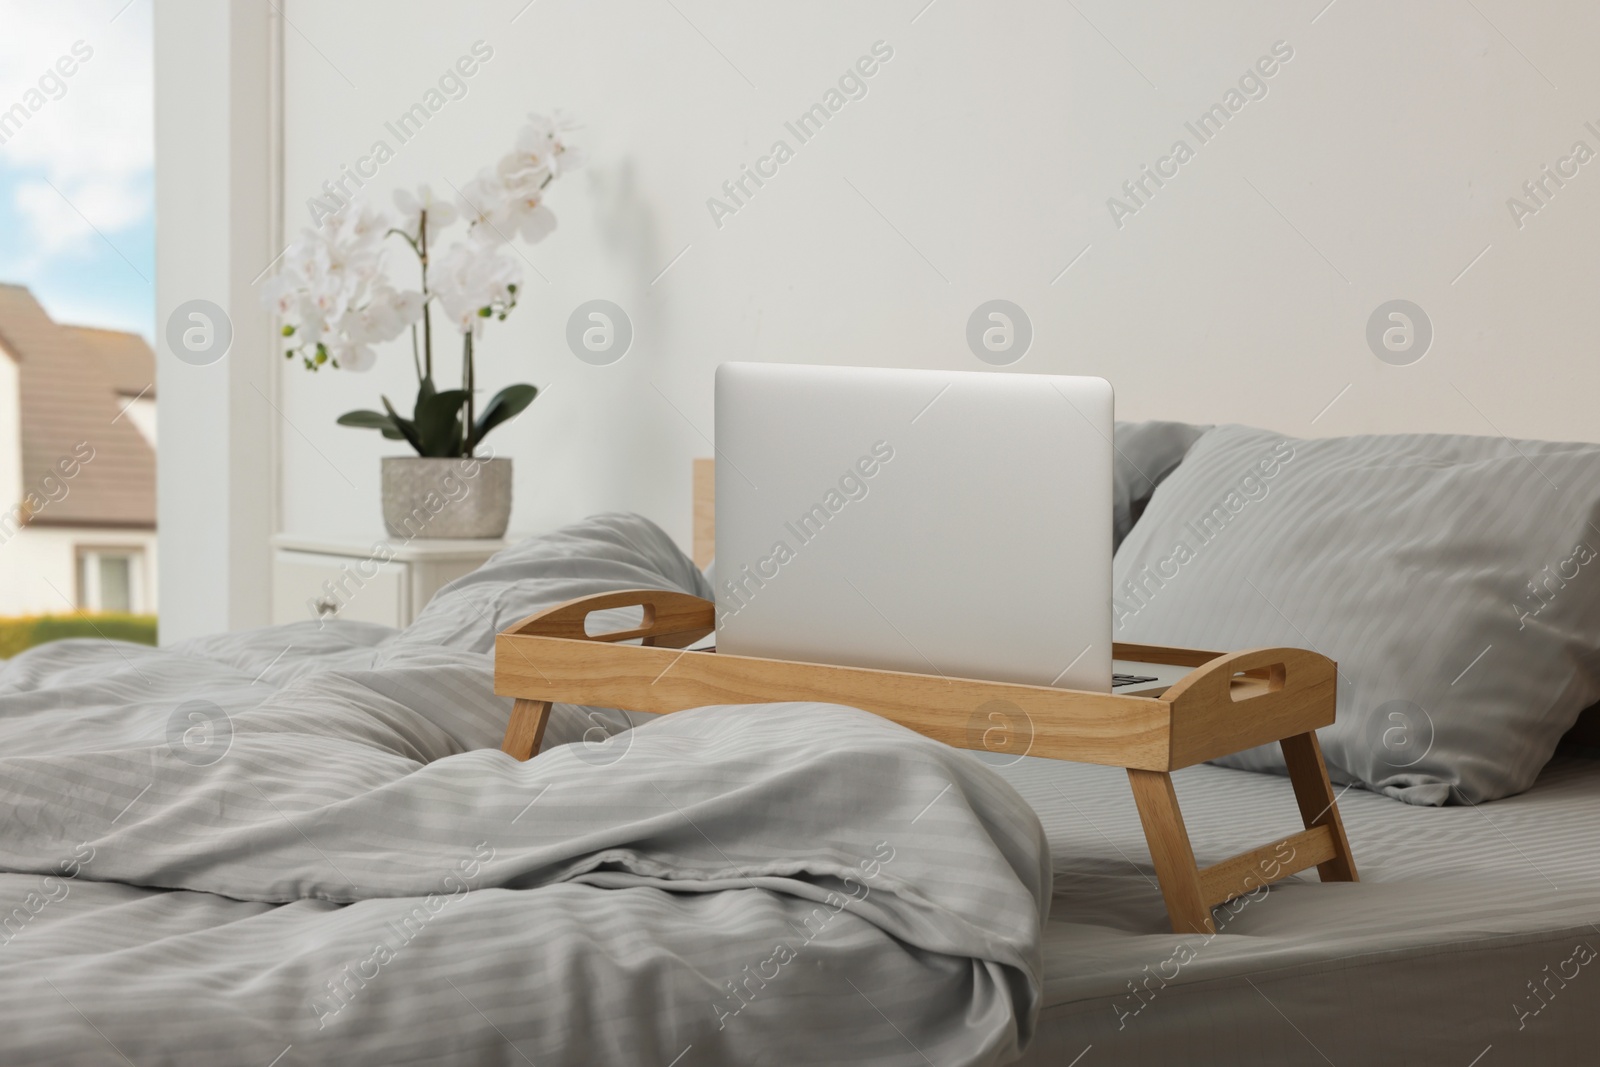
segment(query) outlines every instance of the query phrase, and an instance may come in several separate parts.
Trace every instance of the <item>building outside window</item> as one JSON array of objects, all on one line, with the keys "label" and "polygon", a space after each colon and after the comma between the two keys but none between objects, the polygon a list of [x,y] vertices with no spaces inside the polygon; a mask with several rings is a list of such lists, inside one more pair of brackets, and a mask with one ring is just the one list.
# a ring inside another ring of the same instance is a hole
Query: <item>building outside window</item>
[{"label": "building outside window", "polygon": [[77,606],[83,611],[104,612],[141,613],[147,610],[145,606],[144,555],[141,549],[110,547],[79,548],[77,552]]}]

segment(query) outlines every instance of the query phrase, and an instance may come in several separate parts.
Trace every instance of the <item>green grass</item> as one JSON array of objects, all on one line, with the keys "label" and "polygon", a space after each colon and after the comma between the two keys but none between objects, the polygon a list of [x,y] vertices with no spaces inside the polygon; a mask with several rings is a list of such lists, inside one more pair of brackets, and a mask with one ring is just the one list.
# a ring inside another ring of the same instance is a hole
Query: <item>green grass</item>
[{"label": "green grass", "polygon": [[19,617],[0,617],[0,658],[9,658],[29,648],[56,640],[82,637],[107,638],[150,645],[157,644],[157,616],[104,613],[98,614],[50,615]]}]

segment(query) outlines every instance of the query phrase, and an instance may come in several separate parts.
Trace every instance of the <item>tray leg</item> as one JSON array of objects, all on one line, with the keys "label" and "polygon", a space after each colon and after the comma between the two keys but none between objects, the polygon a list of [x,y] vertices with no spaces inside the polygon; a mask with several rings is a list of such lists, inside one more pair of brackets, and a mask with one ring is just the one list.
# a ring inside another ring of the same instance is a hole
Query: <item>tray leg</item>
[{"label": "tray leg", "polygon": [[525,699],[518,698],[515,702],[501,748],[506,753],[521,761],[526,761],[539,751],[552,705],[549,701]]},{"label": "tray leg", "polygon": [[1215,929],[1210,910],[1204,902],[1196,863],[1170,775],[1166,772],[1128,769],[1128,775],[1158,879],[1175,933],[1214,933]]},{"label": "tray leg", "polygon": [[1305,827],[1326,826],[1332,832],[1335,856],[1317,867],[1322,882],[1342,881],[1358,881],[1353,857],[1315,732],[1307,732],[1283,739],[1279,742]]}]

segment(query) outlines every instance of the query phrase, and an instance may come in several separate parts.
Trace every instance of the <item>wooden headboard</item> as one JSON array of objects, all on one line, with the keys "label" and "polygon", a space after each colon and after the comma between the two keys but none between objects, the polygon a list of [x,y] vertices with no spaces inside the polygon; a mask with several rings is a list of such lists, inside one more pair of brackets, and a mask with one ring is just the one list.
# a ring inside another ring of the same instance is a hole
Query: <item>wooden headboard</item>
[{"label": "wooden headboard", "polygon": [[692,556],[696,565],[703,570],[711,561],[715,553],[714,532],[714,509],[715,483],[713,458],[694,458],[693,463],[693,479]]}]

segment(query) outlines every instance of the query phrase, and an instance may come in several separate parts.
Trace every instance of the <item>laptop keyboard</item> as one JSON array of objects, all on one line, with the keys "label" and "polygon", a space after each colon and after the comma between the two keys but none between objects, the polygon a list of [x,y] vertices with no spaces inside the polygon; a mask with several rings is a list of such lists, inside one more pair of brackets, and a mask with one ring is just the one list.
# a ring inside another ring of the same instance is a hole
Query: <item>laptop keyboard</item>
[{"label": "laptop keyboard", "polygon": [[1134,674],[1114,673],[1112,683],[1113,688],[1155,681],[1157,680],[1157,676],[1138,675]]}]

